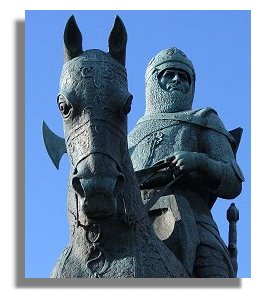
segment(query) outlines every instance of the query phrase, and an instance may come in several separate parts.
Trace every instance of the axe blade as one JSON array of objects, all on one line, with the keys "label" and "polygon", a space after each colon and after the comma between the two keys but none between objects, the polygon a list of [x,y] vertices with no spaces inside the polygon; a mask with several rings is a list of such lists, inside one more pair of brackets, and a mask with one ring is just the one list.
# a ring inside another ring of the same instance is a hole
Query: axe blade
[{"label": "axe blade", "polygon": [[63,154],[67,152],[65,142],[65,140],[57,135],[53,132],[50,129],[44,121],[43,120],[42,129],[44,144],[48,154],[56,168],[59,169],[59,164]]}]

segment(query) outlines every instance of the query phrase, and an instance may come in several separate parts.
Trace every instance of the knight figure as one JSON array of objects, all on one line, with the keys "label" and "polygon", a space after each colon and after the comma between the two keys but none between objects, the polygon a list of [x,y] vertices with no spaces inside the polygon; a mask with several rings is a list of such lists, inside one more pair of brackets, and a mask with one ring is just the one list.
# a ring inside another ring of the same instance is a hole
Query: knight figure
[{"label": "knight figure", "polygon": [[128,138],[130,155],[136,172],[156,165],[170,159],[172,169],[158,171],[148,182],[148,186],[143,186],[142,193],[144,205],[161,188],[173,180],[173,176],[179,176],[174,184],[167,189],[164,193],[150,209],[151,216],[156,234],[176,255],[181,261],[190,277],[235,277],[236,271],[226,246],[220,236],[217,226],[212,217],[211,209],[217,198],[232,199],[240,194],[244,178],[235,158],[237,143],[233,135],[226,130],[216,111],[212,108],[192,109],[192,104],[194,96],[196,75],[192,63],[182,51],[174,47],[162,51],[149,62],[145,75],[146,85],[146,109],[144,115],[130,133]]}]

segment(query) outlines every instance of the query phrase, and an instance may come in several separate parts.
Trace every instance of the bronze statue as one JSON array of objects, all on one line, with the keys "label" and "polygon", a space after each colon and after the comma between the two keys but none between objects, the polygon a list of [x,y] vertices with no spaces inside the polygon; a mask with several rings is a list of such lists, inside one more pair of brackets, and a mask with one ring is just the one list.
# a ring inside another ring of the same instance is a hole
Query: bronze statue
[{"label": "bronze statue", "polygon": [[217,227],[211,215],[211,209],[217,198],[233,199],[240,194],[244,178],[235,157],[242,131],[240,128],[231,132],[227,131],[215,110],[211,108],[192,109],[196,77],[194,68],[192,63],[183,52],[175,47],[162,51],[153,58],[148,65],[145,78],[146,82],[146,108],[144,116],[139,120],[129,135],[129,149],[134,167],[141,185],[143,200],[148,209],[151,216],[156,234],[176,255],[182,263],[190,277],[236,277],[236,270],[235,251],[228,249],[222,240]]},{"label": "bronze statue", "polygon": [[127,115],[131,108],[132,95],[129,93],[125,65],[125,59],[127,36],[125,28],[120,18],[116,17],[114,25],[109,37],[109,53],[96,49],[83,51],[81,33],[73,16],[67,22],[64,34],[65,60],[60,81],[60,88],[57,100],[57,104],[63,118],[65,139],[60,138],[50,131],[46,124],[43,125],[44,140],[48,152],[57,169],[63,152],[67,152],[71,165],[68,188],[68,214],[70,229],[70,243],[63,251],[51,275],[52,278],[119,278],[188,277],[187,273],[183,266],[173,253],[155,234],[141,198],[139,187],[132,165],[128,150],[127,137]]}]

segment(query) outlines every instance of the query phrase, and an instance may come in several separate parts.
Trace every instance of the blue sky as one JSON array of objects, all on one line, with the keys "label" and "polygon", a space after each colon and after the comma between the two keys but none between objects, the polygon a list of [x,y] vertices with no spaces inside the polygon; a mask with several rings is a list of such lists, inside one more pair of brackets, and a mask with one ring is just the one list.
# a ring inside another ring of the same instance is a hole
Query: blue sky
[{"label": "blue sky", "polygon": [[[174,45],[185,52],[192,61],[196,70],[197,77],[195,98],[193,108],[199,108],[209,106],[215,108],[228,130],[241,126],[244,130],[237,158],[246,178],[241,195],[234,200],[240,211],[240,220],[238,224],[239,277],[250,277],[250,211],[251,207],[250,186],[250,63],[250,11],[26,11],[26,18],[26,165],[25,246],[26,250],[25,273],[26,278],[43,278],[48,277],[61,251],[68,242],[68,230],[66,204],[66,196],[69,168],[69,164],[66,155],[62,159],[59,172],[54,167],[45,150],[42,139],[41,128],[43,119],[58,135],[63,136],[62,121],[56,105],[56,96],[58,92],[58,84],[63,61],[63,33],[65,24],[70,15],[74,14],[83,36],[83,49],[99,48],[107,51],[107,39],[117,13],[125,24],[128,34],[127,57],[127,67],[129,83],[129,90],[134,96],[132,111],[129,115],[129,131],[133,128],[137,120],[143,115],[145,106],[144,93],[144,77],[146,66],[150,59],[161,50]],[[213,215],[218,225],[223,238],[227,243],[228,225],[226,218],[226,211],[231,201],[219,199],[213,208]]]}]

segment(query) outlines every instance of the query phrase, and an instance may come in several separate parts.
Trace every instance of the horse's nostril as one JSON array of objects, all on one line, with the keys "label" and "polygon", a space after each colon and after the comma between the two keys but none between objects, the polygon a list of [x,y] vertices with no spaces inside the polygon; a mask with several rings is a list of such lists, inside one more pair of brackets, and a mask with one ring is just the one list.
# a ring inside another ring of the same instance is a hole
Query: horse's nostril
[{"label": "horse's nostril", "polygon": [[80,178],[76,177],[73,177],[72,180],[72,185],[75,191],[83,198],[85,195],[84,190],[81,183]]}]

